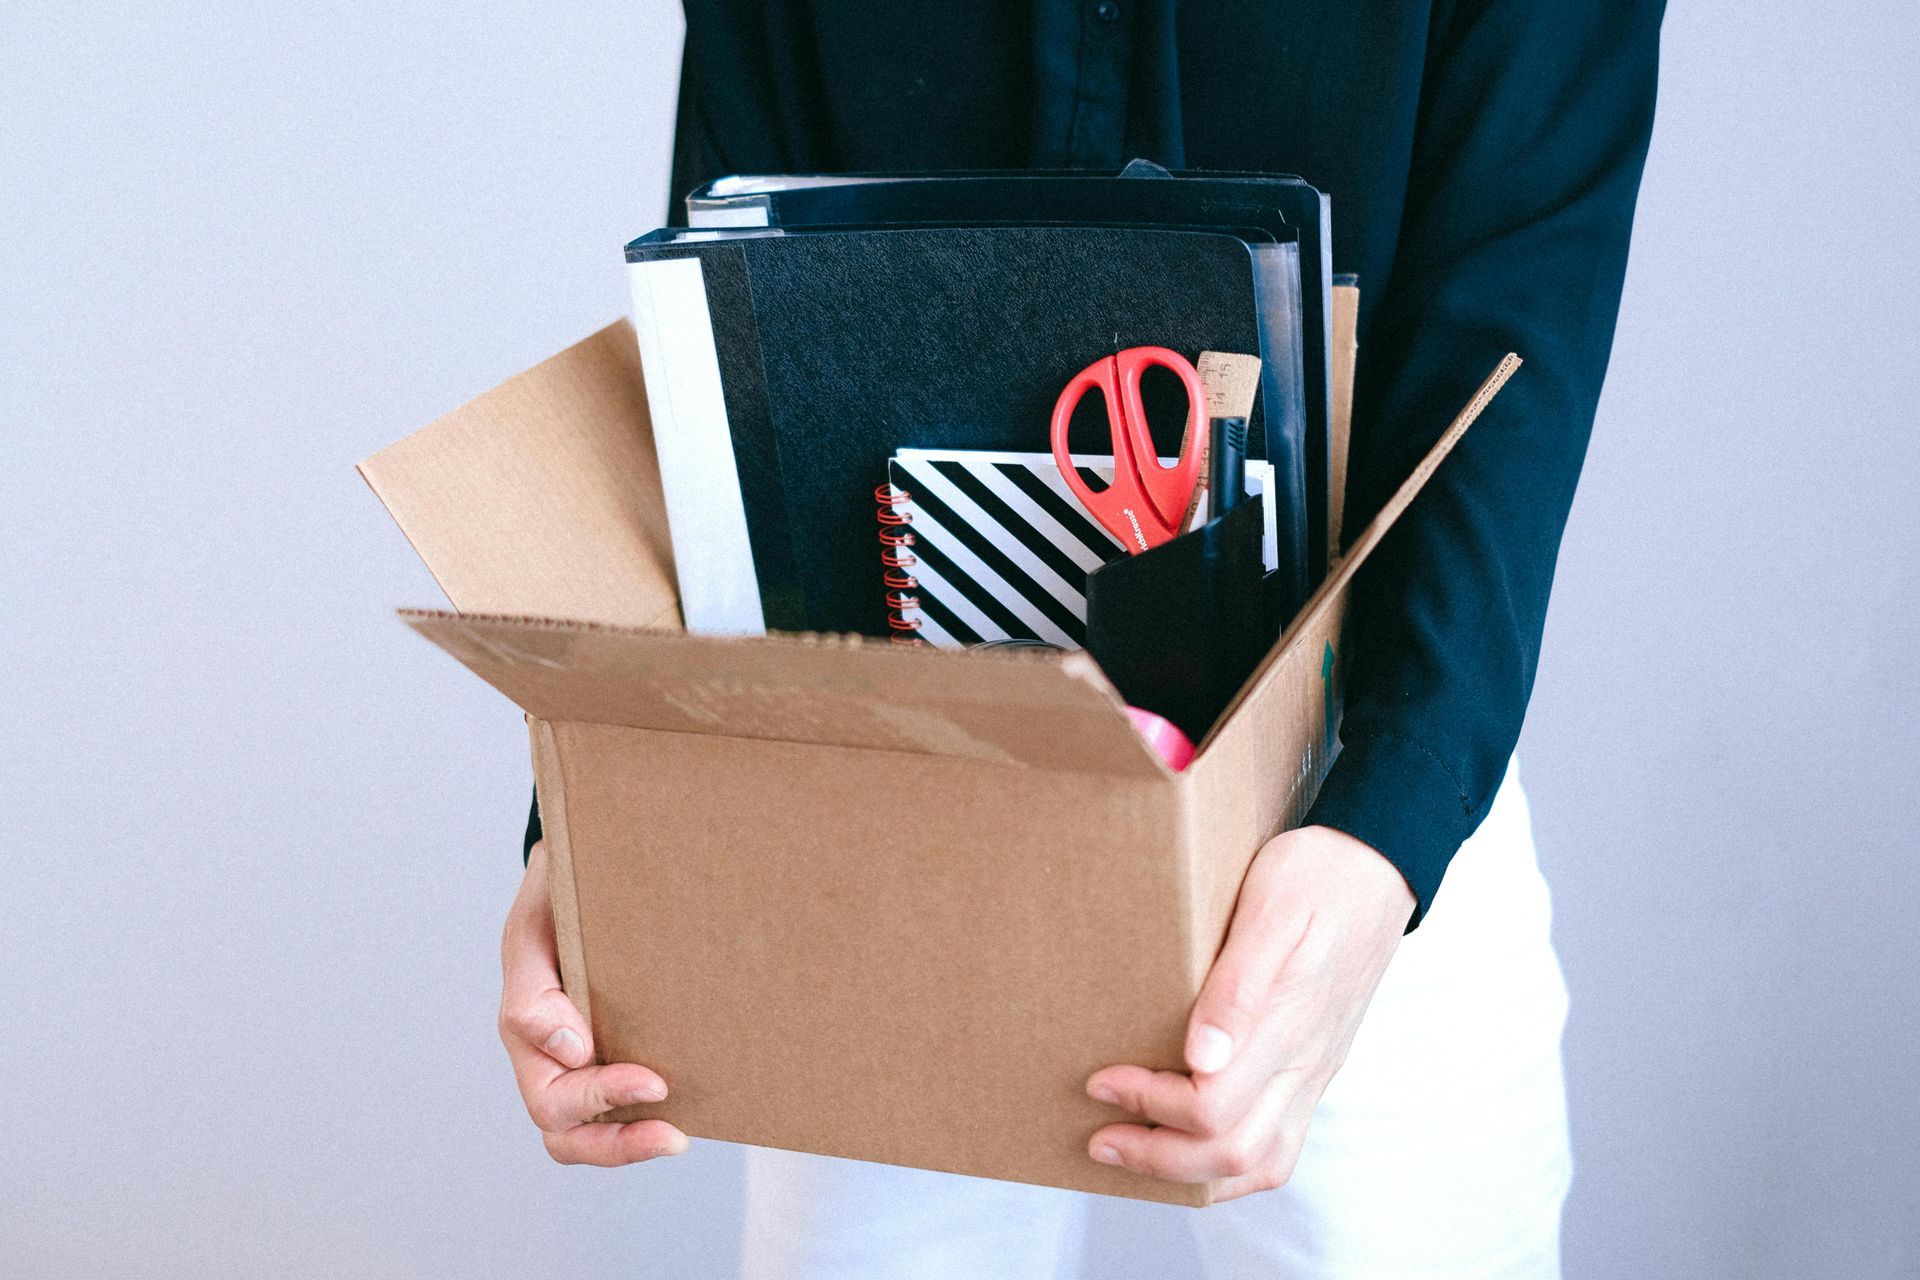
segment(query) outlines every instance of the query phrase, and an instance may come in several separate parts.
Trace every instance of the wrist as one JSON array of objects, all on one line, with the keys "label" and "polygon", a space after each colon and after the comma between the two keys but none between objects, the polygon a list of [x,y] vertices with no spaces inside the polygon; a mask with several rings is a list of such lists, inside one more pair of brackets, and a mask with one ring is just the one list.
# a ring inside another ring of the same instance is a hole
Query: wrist
[{"label": "wrist", "polygon": [[1330,826],[1312,825],[1285,832],[1268,845],[1270,849],[1285,840],[1297,847],[1296,856],[1303,856],[1315,865],[1317,872],[1338,884],[1341,899],[1354,908],[1391,920],[1397,928],[1403,927],[1417,906],[1416,896],[1406,877],[1380,850],[1353,835]]}]

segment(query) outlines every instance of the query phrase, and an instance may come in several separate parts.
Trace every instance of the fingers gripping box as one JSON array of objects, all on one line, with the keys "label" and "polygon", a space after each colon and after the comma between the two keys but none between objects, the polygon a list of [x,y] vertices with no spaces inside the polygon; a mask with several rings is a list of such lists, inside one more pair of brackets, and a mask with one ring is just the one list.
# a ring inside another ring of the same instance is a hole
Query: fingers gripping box
[{"label": "fingers gripping box", "polygon": [[[404,620],[519,705],[530,728],[565,987],[590,1021],[601,1061],[642,1061],[670,1081],[669,1101],[614,1113],[621,1120],[657,1113],[695,1135],[1184,1204],[1207,1204],[1214,1188],[1163,1183],[1088,1159],[1090,1132],[1122,1116],[1083,1094],[1089,1073],[1119,1061],[1180,1070],[1186,1016],[1223,938],[1243,874],[1261,843],[1303,815],[1336,747],[1342,621],[1352,575],[1518,361],[1504,360],[1287,629],[1183,773],[1170,773],[1127,723],[1120,698],[1087,655],[917,650],[846,637],[687,635],[681,627],[668,534],[634,335],[621,321],[364,461],[360,468],[458,611],[403,611]],[[1355,296],[1343,288],[1336,312],[1336,481],[1343,479]]]}]

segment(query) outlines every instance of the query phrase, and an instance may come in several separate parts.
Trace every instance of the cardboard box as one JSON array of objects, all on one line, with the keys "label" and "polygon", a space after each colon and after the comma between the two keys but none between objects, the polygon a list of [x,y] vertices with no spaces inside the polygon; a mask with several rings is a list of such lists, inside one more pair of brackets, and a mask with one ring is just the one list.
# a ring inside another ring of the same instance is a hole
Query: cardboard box
[{"label": "cardboard box", "polygon": [[[1084,1149],[1093,1129],[1122,1116],[1083,1094],[1088,1074],[1118,1061],[1180,1070],[1187,1013],[1218,950],[1251,855],[1305,812],[1335,747],[1342,619],[1352,574],[1518,361],[1504,360],[1295,621],[1182,774],[1170,773],[1129,727],[1119,698],[1087,655],[918,650],[844,637],[723,638],[681,632],[662,497],[633,332],[619,322],[361,463],[361,469],[460,612],[402,611],[407,622],[520,705],[531,730],[565,986],[590,1020],[602,1059],[643,1061],[670,1081],[670,1100],[615,1116],[664,1115],[688,1134],[1193,1205],[1210,1202],[1212,1186],[1178,1186],[1091,1162]],[[1337,459],[1342,461],[1353,357],[1350,289],[1336,319]]]}]

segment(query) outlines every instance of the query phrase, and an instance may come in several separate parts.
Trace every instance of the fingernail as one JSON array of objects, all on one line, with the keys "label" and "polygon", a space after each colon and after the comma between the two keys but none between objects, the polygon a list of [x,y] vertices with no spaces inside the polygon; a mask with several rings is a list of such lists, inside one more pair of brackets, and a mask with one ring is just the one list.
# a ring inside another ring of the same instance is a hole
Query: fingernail
[{"label": "fingernail", "polygon": [[1092,1099],[1098,1102],[1110,1105],[1117,1105],[1117,1097],[1111,1089],[1102,1084],[1093,1084],[1088,1086],[1087,1092]]},{"label": "fingernail", "polygon": [[658,1102],[664,1099],[666,1095],[665,1089],[659,1085],[647,1084],[636,1087],[629,1091],[625,1097],[625,1102],[630,1105],[634,1104]]},{"label": "fingernail", "polygon": [[1196,1072],[1209,1073],[1219,1071],[1227,1065],[1233,1049],[1233,1040],[1224,1030],[1208,1025],[1202,1025],[1193,1036],[1188,1049],[1189,1066]]},{"label": "fingernail", "polygon": [[577,1064],[584,1056],[585,1050],[584,1045],[578,1035],[569,1029],[564,1027],[557,1030],[549,1037],[544,1046],[545,1052],[559,1060],[570,1065]]},{"label": "fingernail", "polygon": [[1094,1160],[1103,1164],[1116,1165],[1121,1161],[1117,1149],[1109,1145],[1100,1145],[1092,1149],[1091,1155]]},{"label": "fingernail", "polygon": [[662,1155],[676,1155],[683,1154],[688,1148],[688,1138],[683,1134],[675,1133],[662,1148]]}]

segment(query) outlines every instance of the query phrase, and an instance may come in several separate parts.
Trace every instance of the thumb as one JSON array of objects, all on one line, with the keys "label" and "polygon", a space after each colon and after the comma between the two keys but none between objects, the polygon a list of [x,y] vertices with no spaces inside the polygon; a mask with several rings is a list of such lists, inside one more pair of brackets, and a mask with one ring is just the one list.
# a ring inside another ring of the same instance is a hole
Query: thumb
[{"label": "thumb", "polygon": [[592,1061],[592,1035],[576,1005],[557,986],[542,990],[508,994],[503,1002],[502,1022],[506,1032],[527,1045],[538,1050],[568,1069],[584,1067]]},{"label": "thumb", "polygon": [[544,868],[537,845],[534,862],[530,865],[520,894],[508,914],[501,947],[503,975],[500,1022],[502,1033],[544,1053],[567,1068],[580,1068],[592,1061],[592,1035],[584,1017],[562,988],[549,898],[545,892]]},{"label": "thumb", "polygon": [[1194,1074],[1212,1074],[1224,1070],[1252,1039],[1266,1011],[1276,974],[1304,931],[1304,913],[1267,911],[1258,902],[1249,902],[1243,890],[1225,944],[1207,976],[1190,1017],[1184,1053],[1188,1067]]}]

